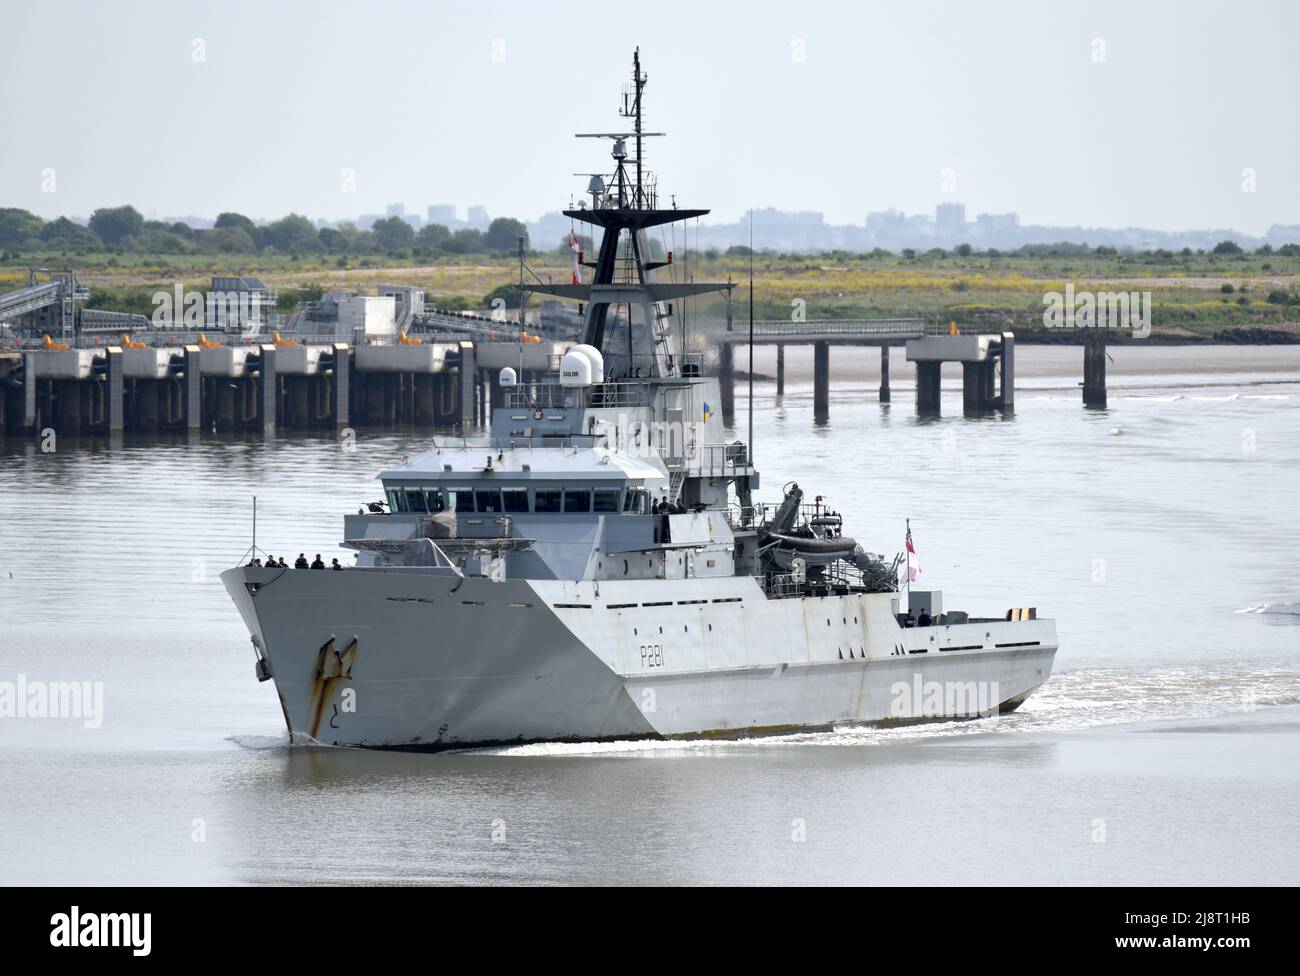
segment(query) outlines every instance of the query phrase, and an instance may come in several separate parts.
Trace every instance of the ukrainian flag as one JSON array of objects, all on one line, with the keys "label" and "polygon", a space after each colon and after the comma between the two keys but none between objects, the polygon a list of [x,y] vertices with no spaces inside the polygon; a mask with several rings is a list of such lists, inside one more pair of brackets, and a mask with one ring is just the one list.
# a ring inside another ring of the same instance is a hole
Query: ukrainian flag
[{"label": "ukrainian flag", "polygon": [[703,418],[706,423],[713,415],[713,411],[710,405],[706,401],[703,405]]}]

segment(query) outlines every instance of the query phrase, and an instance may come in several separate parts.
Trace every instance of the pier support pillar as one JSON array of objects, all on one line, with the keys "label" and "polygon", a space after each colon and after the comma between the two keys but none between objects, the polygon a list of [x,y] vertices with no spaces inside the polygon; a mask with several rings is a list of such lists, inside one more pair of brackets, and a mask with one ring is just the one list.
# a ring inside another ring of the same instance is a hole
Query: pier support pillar
[{"label": "pier support pillar", "polygon": [[61,436],[80,434],[82,417],[81,404],[82,382],[77,380],[63,380],[58,385],[58,417],[57,432]]},{"label": "pier support pillar", "polygon": [[286,428],[294,430],[304,430],[308,425],[308,389],[309,377],[286,375],[282,381],[284,389],[285,408],[283,422]]},{"label": "pier support pillar", "polygon": [[38,375],[37,370],[38,354],[29,352],[24,355],[22,427],[24,431],[39,433],[37,429],[39,418],[37,406],[37,397]]},{"label": "pier support pillar", "polygon": [[825,341],[814,342],[814,421],[818,424],[825,424],[829,418],[830,353],[830,343]]},{"label": "pier support pillar", "polygon": [[411,413],[409,420],[414,426],[436,426],[435,387],[436,377],[432,374],[411,374]]},{"label": "pier support pillar", "polygon": [[[499,382],[499,376],[494,375],[491,371],[486,371],[484,377],[484,385],[486,393],[486,401],[483,422],[484,427],[490,426],[493,413],[496,409],[505,405],[506,397],[506,392]],[[519,380],[522,384],[522,376]]]},{"label": "pier support pillar", "polygon": [[459,419],[462,427],[473,425],[475,421],[475,378],[477,374],[475,345],[471,342],[463,340],[460,344],[461,360],[457,381],[457,398],[459,405]]},{"label": "pier support pillar", "polygon": [[133,379],[129,385],[129,391],[131,406],[131,429],[141,432],[153,432],[158,429],[159,407],[158,383],[150,380]]},{"label": "pier support pillar", "polygon": [[350,349],[347,343],[334,343],[333,346],[334,354],[332,400],[331,408],[333,423],[336,428],[349,426],[350,394]]},{"label": "pier support pillar", "polygon": [[1093,328],[1086,334],[1084,346],[1084,369],[1083,402],[1086,407],[1106,408],[1107,403],[1106,376],[1106,358],[1104,329]]},{"label": "pier support pillar", "polygon": [[201,429],[202,411],[202,378],[200,365],[201,349],[198,345],[186,345],[184,349],[184,380],[183,385],[184,407],[184,421],[187,431],[195,431]]},{"label": "pier support pillar", "polygon": [[277,424],[278,382],[275,367],[275,358],[276,350],[274,345],[265,344],[260,346],[261,363],[260,367],[261,377],[258,407],[260,424],[264,433],[274,433]]},{"label": "pier support pillar", "polygon": [[358,399],[356,412],[359,418],[359,422],[369,426],[382,426],[382,391],[380,387],[380,374],[372,373],[358,373],[356,377]]},{"label": "pier support pillar", "polygon": [[983,380],[982,373],[984,364],[976,362],[962,362],[963,376],[963,412],[969,414],[979,413],[981,409],[981,395],[983,387]]},{"label": "pier support pillar", "polygon": [[889,368],[890,364],[890,348],[888,344],[882,344],[881,350],[879,402],[888,404],[891,400]]},{"label": "pier support pillar", "polygon": [[916,362],[916,406],[918,414],[927,415],[935,415],[940,414],[941,363],[937,361]]},{"label": "pier support pillar", "polygon": [[121,434],[126,421],[126,380],[122,372],[122,346],[109,346],[106,355],[108,368],[104,370],[104,414],[108,421],[108,434]]},{"label": "pier support pillar", "polygon": [[1014,376],[1015,338],[1013,333],[1004,332],[1002,336],[1001,375],[999,394],[999,407],[1005,415],[1014,412]]},{"label": "pier support pillar", "polygon": [[784,395],[785,375],[785,343],[778,343],[776,349],[776,393],[778,397]]},{"label": "pier support pillar", "polygon": [[734,349],[732,343],[725,342],[720,345],[719,354],[719,378],[722,416],[724,427],[734,427]]},{"label": "pier support pillar", "polygon": [[214,403],[211,409],[214,411],[214,428],[221,432],[229,432],[235,430],[236,404],[236,396],[240,391],[233,381],[225,377],[217,377],[213,379]]}]

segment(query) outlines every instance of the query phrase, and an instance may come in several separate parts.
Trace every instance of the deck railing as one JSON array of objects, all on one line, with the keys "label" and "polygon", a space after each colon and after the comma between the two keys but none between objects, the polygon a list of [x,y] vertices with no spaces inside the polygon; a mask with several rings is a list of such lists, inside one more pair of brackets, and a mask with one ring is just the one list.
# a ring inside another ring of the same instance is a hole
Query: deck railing
[{"label": "deck railing", "polygon": [[652,404],[655,394],[654,388],[647,381],[621,381],[604,383],[589,387],[569,387],[556,383],[531,383],[506,388],[505,405],[513,409],[568,409],[592,407],[638,407]]}]

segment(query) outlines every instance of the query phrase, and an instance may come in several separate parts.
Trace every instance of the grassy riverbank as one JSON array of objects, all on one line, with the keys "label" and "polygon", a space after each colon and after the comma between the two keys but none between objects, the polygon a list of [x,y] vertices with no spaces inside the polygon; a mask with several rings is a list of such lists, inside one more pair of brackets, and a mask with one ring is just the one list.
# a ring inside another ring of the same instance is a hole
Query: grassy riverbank
[{"label": "grassy riverbank", "polygon": [[[966,255],[937,251],[919,255],[869,254],[757,254],[754,260],[756,316],[787,319],[801,304],[806,318],[919,317],[968,327],[1013,329],[1025,339],[1070,340],[1074,336],[1041,328],[1045,294],[1073,285],[1076,290],[1151,292],[1155,336],[1167,340],[1300,341],[1300,256],[1275,253],[1212,254],[1163,252],[1002,254],[977,252]],[[211,274],[255,274],[281,292],[282,308],[326,290],[359,288],[371,292],[382,282],[423,285],[431,303],[448,308],[479,308],[493,290],[517,281],[518,265],[512,258],[481,255],[446,256],[427,263],[378,254],[335,258],[274,254],[214,255],[26,254],[21,262],[0,265],[0,292],[26,284],[26,266],[73,267],[92,290],[91,307],[150,313],[153,293],[180,285],[205,290]],[[745,304],[749,256],[733,251],[678,254],[676,264],[660,273],[666,277],[738,282],[737,300]],[[568,253],[536,252],[529,257],[530,269],[543,280],[568,282],[572,258]],[[721,314],[720,302],[700,308],[701,319]]]}]

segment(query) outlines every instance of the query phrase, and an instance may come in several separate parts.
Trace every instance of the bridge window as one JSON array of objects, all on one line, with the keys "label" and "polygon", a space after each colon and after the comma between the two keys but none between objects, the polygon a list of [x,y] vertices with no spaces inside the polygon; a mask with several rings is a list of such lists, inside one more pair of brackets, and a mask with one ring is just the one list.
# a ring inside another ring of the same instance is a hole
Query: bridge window
[{"label": "bridge window", "polygon": [[539,513],[553,513],[561,511],[561,497],[562,493],[560,489],[537,489],[534,494],[535,499],[534,510]]},{"label": "bridge window", "polygon": [[496,489],[476,489],[475,494],[476,509],[480,513],[498,513],[502,511],[500,492]]},{"label": "bridge window", "polygon": [[390,512],[407,512],[405,491],[387,490]]},{"label": "bridge window", "polygon": [[567,488],[564,493],[564,512],[569,513],[583,513],[591,511],[592,493],[590,489],[581,489]]},{"label": "bridge window", "polygon": [[406,506],[401,510],[415,513],[422,513],[426,512],[425,494],[423,490],[417,489],[407,489],[404,493],[406,497]]},{"label": "bridge window", "polygon": [[445,504],[441,490],[434,489],[426,491],[426,499],[428,512],[435,514],[444,510]]},{"label": "bridge window", "polygon": [[446,491],[448,502],[448,507],[454,510],[458,514],[474,512],[474,502],[473,491],[466,487],[448,487]]},{"label": "bridge window", "polygon": [[629,489],[625,495],[624,504],[624,512],[631,514],[648,514],[649,510],[648,496],[646,489]]},{"label": "bridge window", "polygon": [[602,490],[594,491],[594,511],[605,513],[619,511],[620,492],[616,489],[612,490]]},{"label": "bridge window", "polygon": [[502,488],[503,510],[508,513],[529,513],[528,490],[523,488]]}]

